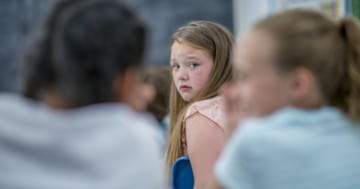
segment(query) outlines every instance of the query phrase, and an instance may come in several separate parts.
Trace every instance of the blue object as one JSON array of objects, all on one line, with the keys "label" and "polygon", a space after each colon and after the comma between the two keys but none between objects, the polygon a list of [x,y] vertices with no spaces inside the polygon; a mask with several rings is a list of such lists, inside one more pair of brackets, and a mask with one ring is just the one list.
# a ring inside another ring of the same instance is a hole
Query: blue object
[{"label": "blue object", "polygon": [[173,165],[172,170],[172,188],[175,189],[193,189],[194,185],[194,178],[192,169],[190,161],[188,156],[183,156],[179,158],[178,158]]}]

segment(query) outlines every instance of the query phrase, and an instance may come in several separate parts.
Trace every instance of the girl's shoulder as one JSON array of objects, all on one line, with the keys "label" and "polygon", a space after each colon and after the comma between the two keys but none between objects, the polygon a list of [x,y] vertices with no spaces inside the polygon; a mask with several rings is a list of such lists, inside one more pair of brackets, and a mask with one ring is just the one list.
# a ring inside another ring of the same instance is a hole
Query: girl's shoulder
[{"label": "girl's shoulder", "polygon": [[225,103],[223,97],[219,96],[217,96],[212,98],[196,102],[189,106],[186,112],[184,117],[184,121],[189,118],[193,115],[197,113],[199,113],[204,116],[218,125],[223,129],[224,129],[225,123],[225,115],[224,117],[225,111]]}]

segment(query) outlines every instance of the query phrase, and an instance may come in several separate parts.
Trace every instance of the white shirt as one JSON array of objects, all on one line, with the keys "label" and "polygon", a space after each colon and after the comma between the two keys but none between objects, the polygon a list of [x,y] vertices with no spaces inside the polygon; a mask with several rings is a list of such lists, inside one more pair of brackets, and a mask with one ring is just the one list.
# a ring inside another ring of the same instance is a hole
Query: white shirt
[{"label": "white shirt", "polygon": [[60,112],[41,106],[15,95],[0,95],[0,188],[5,189],[100,189],[160,189],[165,188],[165,169],[161,157],[161,153],[152,122],[143,118],[124,105],[112,103],[95,105]]}]

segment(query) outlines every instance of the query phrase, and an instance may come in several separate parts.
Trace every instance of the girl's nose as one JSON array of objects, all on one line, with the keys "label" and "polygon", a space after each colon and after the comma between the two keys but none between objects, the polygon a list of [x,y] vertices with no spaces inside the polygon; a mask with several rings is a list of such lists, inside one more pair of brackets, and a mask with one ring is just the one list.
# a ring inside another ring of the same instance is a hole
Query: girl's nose
[{"label": "girl's nose", "polygon": [[181,69],[180,69],[178,73],[179,75],[179,79],[184,81],[188,80],[188,75],[187,71],[183,68]]}]

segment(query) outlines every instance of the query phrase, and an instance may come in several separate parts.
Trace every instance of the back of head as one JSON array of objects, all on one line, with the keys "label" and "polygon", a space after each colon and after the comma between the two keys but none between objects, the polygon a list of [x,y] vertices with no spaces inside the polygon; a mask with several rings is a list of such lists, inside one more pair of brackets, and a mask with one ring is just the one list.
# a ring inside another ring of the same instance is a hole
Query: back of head
[{"label": "back of head", "polygon": [[331,20],[317,11],[299,9],[286,11],[276,14],[265,19],[256,24],[255,28],[269,33],[277,41],[277,48],[274,62],[280,71],[291,71],[298,67],[304,67],[311,71],[314,75],[322,96],[327,103],[338,107],[355,119],[360,119],[360,109],[358,105],[360,100],[360,67],[359,63],[360,59],[360,29],[359,25],[355,19],[345,18],[337,22]]},{"label": "back of head", "polygon": [[116,78],[121,77],[128,69],[137,67],[141,65],[145,41],[145,27],[132,11],[122,4],[115,0],[65,0],[57,2],[46,19],[40,36],[28,52],[28,58],[26,64],[30,65],[33,69],[28,74],[25,83],[26,87],[34,88],[33,93],[38,93],[37,96],[42,92],[46,93],[51,90],[56,91],[59,98],[68,105],[74,107],[103,102],[111,102],[116,100],[116,95],[114,89],[114,82]]}]

